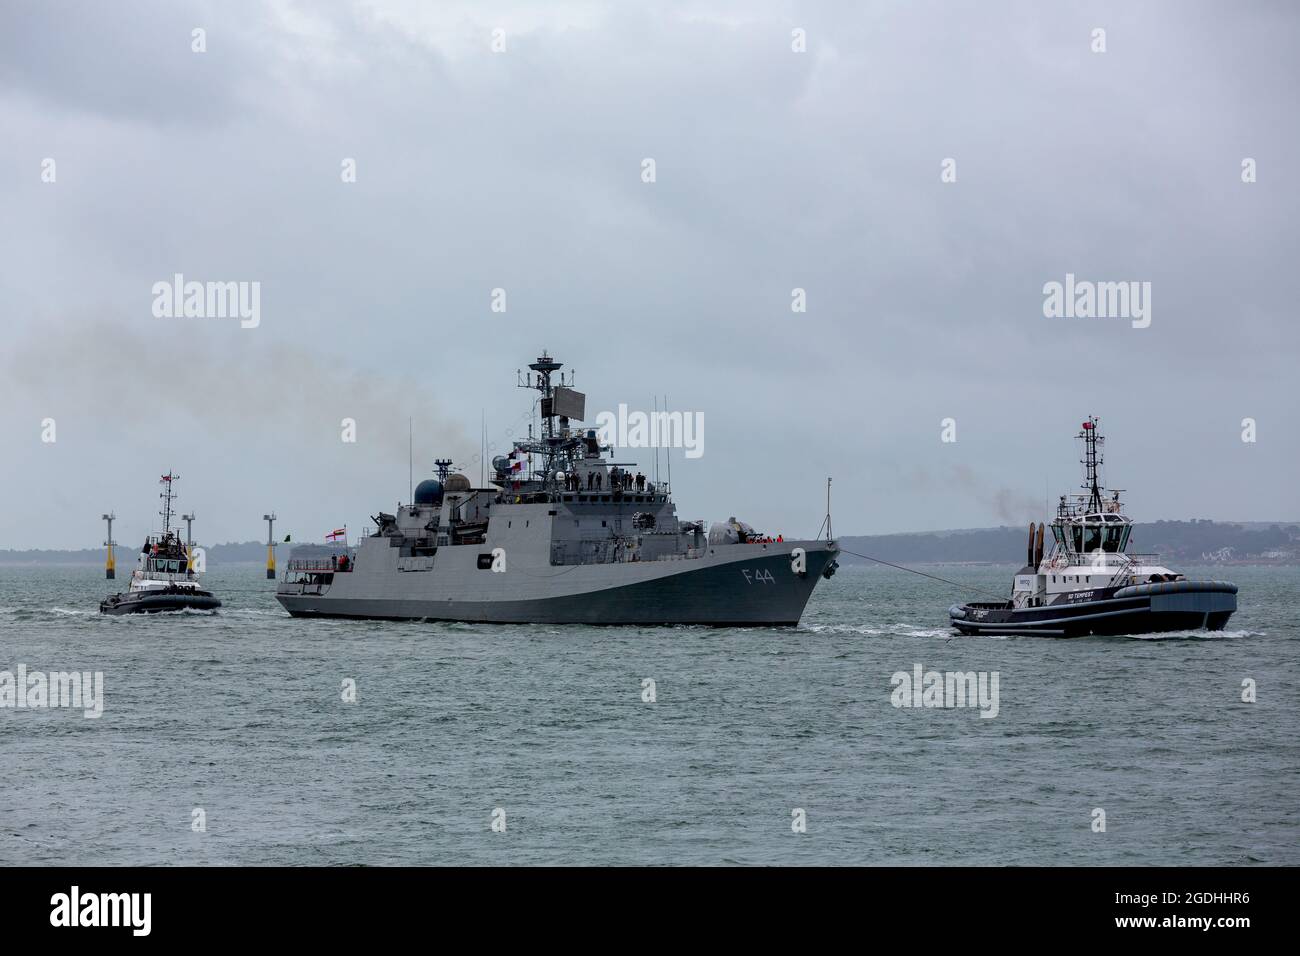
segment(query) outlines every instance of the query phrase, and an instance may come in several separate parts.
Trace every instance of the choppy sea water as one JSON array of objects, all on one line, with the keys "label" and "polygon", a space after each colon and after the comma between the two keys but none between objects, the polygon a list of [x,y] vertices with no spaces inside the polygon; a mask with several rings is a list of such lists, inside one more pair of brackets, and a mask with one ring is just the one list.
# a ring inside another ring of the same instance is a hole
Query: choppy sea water
[{"label": "choppy sea water", "polygon": [[[1073,640],[953,637],[945,609],[964,596],[954,588],[890,569],[849,567],[818,587],[799,629],[617,628],[296,621],[281,612],[259,566],[214,568],[204,580],[227,604],[219,613],[104,618],[96,605],[112,586],[95,567],[0,567],[0,670],[104,672],[104,711],[97,720],[69,710],[0,709],[0,864],[906,864],[1300,864],[1300,599],[1295,568],[1203,569],[1241,584],[1240,609],[1224,632]],[[976,709],[902,709],[891,705],[891,674],[923,669],[999,673],[998,714],[989,720]],[[942,568],[941,575],[1003,592],[1013,567]],[[1257,684],[1257,702],[1241,701],[1246,678]],[[347,679],[356,681],[356,703],[341,700]],[[796,808],[805,811],[806,833],[792,830]],[[206,832],[192,830],[196,808],[203,809]],[[1095,809],[1104,810],[1106,832],[1094,832]],[[496,809],[504,810],[505,832],[491,829]],[[654,680],[655,702],[642,700],[646,678]]]}]

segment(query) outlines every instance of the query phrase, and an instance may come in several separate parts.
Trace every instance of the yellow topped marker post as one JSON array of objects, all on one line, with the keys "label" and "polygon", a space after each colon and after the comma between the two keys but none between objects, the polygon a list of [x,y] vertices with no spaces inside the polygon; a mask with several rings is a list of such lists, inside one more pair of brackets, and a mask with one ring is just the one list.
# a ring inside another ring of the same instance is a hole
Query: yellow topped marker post
[{"label": "yellow topped marker post", "polygon": [[192,534],[192,524],[196,515],[192,513],[181,515],[187,526],[185,551],[187,560],[186,567],[187,576],[191,575],[194,571],[193,562]]},{"label": "yellow topped marker post", "polygon": [[112,523],[115,519],[115,513],[102,514],[102,519],[106,521],[108,526],[108,532],[106,541],[104,543],[107,548],[107,553],[105,569],[106,579],[115,579],[115,561],[113,549],[115,543],[112,537]]},{"label": "yellow topped marker post", "polygon": [[273,525],[277,515],[273,513],[263,515],[263,519],[268,523],[267,559],[266,578],[269,580],[275,580],[276,576],[276,570],[274,554],[274,548]]}]

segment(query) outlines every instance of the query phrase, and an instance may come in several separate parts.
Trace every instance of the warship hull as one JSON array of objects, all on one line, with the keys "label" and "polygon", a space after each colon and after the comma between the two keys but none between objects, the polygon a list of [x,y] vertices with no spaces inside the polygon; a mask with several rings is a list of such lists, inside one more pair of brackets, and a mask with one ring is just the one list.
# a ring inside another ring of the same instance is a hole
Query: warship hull
[{"label": "warship hull", "polygon": [[[833,572],[837,547],[825,541],[795,541],[780,543],[722,545],[696,557],[673,560],[549,566],[522,562],[499,574],[476,563],[477,547],[443,549],[431,559],[400,559],[396,549],[362,548],[350,572],[333,574],[329,583],[282,582],[276,594],[280,604],[294,617],[304,617],[504,623],[622,625],[796,626],[818,579]],[[795,548],[803,548],[803,570],[796,571]]]},{"label": "warship hull", "polygon": [[1005,636],[1022,634],[1055,637],[1075,637],[1091,635],[1125,635],[1201,629],[1222,630],[1237,607],[1237,586],[1228,582],[1208,581],[1176,581],[1135,585],[1069,594],[1066,599],[1044,606],[1016,608],[1010,603],[974,603],[951,607],[949,613],[952,626],[962,633]]}]

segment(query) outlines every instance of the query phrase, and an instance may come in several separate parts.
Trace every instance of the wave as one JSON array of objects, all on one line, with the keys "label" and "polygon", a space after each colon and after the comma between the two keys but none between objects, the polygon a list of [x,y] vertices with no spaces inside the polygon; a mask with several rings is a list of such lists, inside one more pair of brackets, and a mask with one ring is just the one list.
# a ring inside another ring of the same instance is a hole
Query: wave
[{"label": "wave", "polygon": [[1266,636],[1265,632],[1248,630],[1222,630],[1214,631],[1202,629],[1183,630],[1126,635],[1134,639],[1141,640],[1216,640]]},{"label": "wave", "polygon": [[946,627],[931,627],[915,625],[904,622],[897,622],[889,625],[879,625],[836,623],[820,623],[801,625],[800,630],[806,630],[815,633],[842,634],[852,634],[871,637],[881,636],[890,637],[916,637],[925,638],[942,637],[947,638],[955,635],[954,631]]},{"label": "wave", "polygon": [[[1005,635],[963,635],[948,627],[938,627],[919,625],[906,622],[895,622],[887,625],[877,624],[820,623],[801,624],[800,630],[814,633],[858,635],[868,637],[900,637],[949,639],[959,637],[968,640],[975,638],[1005,640],[1009,638]],[[1213,631],[1202,629],[1188,629],[1175,631],[1132,634],[1123,636],[1138,640],[1226,640],[1266,636],[1266,632],[1247,629]],[[1031,637],[1039,635],[1026,634],[1021,637]]]}]

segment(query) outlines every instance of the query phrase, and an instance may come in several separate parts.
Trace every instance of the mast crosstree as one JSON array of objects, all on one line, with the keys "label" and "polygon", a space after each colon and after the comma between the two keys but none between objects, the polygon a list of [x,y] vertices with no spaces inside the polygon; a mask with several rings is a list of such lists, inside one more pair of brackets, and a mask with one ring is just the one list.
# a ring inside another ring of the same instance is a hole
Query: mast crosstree
[{"label": "mast crosstree", "polygon": [[1085,466],[1085,481],[1082,487],[1089,492],[1089,510],[1095,512],[1102,511],[1100,476],[1099,470],[1103,462],[1101,449],[1105,439],[1098,432],[1097,425],[1099,420],[1094,416],[1090,416],[1082,425],[1082,430],[1079,437],[1084,440],[1085,458],[1081,463]]},{"label": "mast crosstree", "polygon": [[172,515],[172,500],[178,496],[174,493],[172,483],[181,476],[170,472],[160,478],[160,483],[164,485],[164,491],[158,496],[164,500],[164,507],[159,513],[163,520],[163,527],[164,537],[170,536],[170,523]]},{"label": "mast crosstree", "polygon": [[530,438],[515,442],[515,449],[530,456],[537,455],[541,460],[541,467],[538,471],[542,488],[548,491],[559,490],[560,480],[555,476],[569,470],[571,464],[582,457],[586,444],[582,438],[571,433],[569,427],[570,417],[581,421],[585,414],[585,396],[573,389],[574,374],[561,372],[557,381],[552,377],[564,366],[545,351],[528,367],[536,375],[519,372],[518,387],[539,391],[542,432],[540,439]]}]

